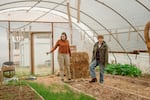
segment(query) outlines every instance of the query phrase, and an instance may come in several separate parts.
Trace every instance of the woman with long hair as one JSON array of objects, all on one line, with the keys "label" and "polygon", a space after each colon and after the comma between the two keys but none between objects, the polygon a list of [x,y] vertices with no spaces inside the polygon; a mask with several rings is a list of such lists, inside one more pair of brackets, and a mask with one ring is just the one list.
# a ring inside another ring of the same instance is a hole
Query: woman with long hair
[{"label": "woman with long hair", "polygon": [[59,47],[58,52],[58,61],[60,69],[60,72],[61,80],[64,81],[64,70],[65,68],[67,72],[67,76],[68,80],[71,80],[70,65],[70,61],[71,53],[70,49],[69,42],[67,39],[67,36],[65,32],[64,31],[61,35],[61,38],[57,41],[55,45],[50,51],[51,52],[47,52],[47,54],[51,53],[55,51],[57,47]]}]

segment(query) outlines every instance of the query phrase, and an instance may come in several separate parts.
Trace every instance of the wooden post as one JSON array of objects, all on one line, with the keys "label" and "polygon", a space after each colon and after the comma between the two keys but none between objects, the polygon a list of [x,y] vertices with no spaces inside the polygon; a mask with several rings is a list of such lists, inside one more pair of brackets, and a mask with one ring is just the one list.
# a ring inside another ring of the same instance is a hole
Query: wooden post
[{"label": "wooden post", "polygon": [[73,31],[72,28],[72,23],[70,11],[70,4],[71,3],[67,2],[67,11],[69,23],[70,33],[71,45],[73,43],[72,38]]},{"label": "wooden post", "polygon": [[8,21],[8,42],[9,54],[9,61],[11,61],[11,42],[10,35],[11,37],[10,33],[11,35],[10,30],[10,21]]},{"label": "wooden post", "polygon": [[30,42],[30,50],[31,54],[30,58],[31,62],[31,74],[34,74],[34,40],[33,33],[30,33],[30,39],[31,37]]},{"label": "wooden post", "polygon": [[81,0],[77,0],[77,23],[79,23],[80,19],[80,4]]},{"label": "wooden post", "polygon": [[[54,23],[50,24],[52,25],[52,48],[54,45],[54,25],[53,27]],[[54,53],[52,53],[52,74],[54,74]]]}]

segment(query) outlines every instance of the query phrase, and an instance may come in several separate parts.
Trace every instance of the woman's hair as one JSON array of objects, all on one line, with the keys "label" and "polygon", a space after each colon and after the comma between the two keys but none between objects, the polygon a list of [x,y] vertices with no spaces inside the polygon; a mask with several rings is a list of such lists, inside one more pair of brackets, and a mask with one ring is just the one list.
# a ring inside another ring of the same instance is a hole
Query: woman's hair
[{"label": "woman's hair", "polygon": [[[64,35],[65,35],[67,41],[67,34],[64,32],[62,32],[61,36]],[[61,38],[62,40],[62,37]]]}]

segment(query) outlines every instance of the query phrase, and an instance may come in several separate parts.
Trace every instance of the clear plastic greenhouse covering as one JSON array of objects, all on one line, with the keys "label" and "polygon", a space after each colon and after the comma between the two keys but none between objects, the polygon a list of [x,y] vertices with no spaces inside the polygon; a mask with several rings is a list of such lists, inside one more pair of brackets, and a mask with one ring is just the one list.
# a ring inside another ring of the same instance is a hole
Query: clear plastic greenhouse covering
[{"label": "clear plastic greenhouse covering", "polygon": [[[148,0],[80,0],[80,23],[81,23],[88,27],[85,29],[81,27],[83,31],[88,32],[90,37],[94,38],[95,34],[102,34],[106,35],[106,41],[110,41],[109,45],[112,50],[117,50],[121,51],[123,49],[118,45],[122,45],[125,50],[129,51],[137,49],[146,49],[146,46],[144,45],[143,36],[143,29],[146,23],[149,21],[150,15],[149,11],[150,7],[150,1]],[[48,17],[57,15],[57,17],[64,17],[62,18],[57,18],[53,19],[54,22],[59,20],[57,19],[63,19],[63,18],[67,20],[66,16],[67,12],[66,4],[67,2],[68,1],[70,2],[71,10],[71,14],[72,18],[77,18],[77,0],[0,0],[0,20],[20,20],[33,21],[38,17],[42,16],[45,12],[49,13],[44,16],[39,19],[39,20],[44,21],[48,21],[52,20]],[[109,34],[111,34],[112,41],[111,42],[109,38],[110,38]],[[119,40],[120,44],[119,44],[115,41]],[[131,36],[129,35],[131,32]],[[76,23],[75,20],[74,23]]]},{"label": "clear plastic greenhouse covering", "polygon": [[[0,0],[0,27],[3,32],[0,33],[1,38],[7,34],[8,26],[8,21],[10,21],[11,26],[11,30],[23,30],[29,28],[29,26],[34,26],[35,22],[41,22],[48,23],[46,22],[52,23],[50,22],[59,23],[68,23],[67,7],[67,3],[69,2],[73,28],[73,41],[79,40],[79,41],[85,38],[92,44],[84,48],[85,49],[91,48],[93,43],[97,41],[97,35],[100,34],[104,35],[106,41],[109,47],[109,51],[130,52],[137,50],[147,50],[144,38],[144,28],[147,22],[150,21],[150,0]],[[69,24],[65,28],[60,25],[59,28],[69,33]],[[44,26],[42,25],[43,29],[48,31],[50,26]],[[130,55],[125,55],[129,61],[132,57],[129,58]],[[74,45],[80,45],[78,42],[73,42]],[[80,5],[80,10],[78,7],[78,2]],[[77,22],[78,17],[80,17],[79,22]],[[79,10],[80,16],[78,16],[77,16]],[[4,44],[0,44],[1,47]],[[85,43],[88,44],[88,42]],[[38,29],[40,28],[35,28]]]}]

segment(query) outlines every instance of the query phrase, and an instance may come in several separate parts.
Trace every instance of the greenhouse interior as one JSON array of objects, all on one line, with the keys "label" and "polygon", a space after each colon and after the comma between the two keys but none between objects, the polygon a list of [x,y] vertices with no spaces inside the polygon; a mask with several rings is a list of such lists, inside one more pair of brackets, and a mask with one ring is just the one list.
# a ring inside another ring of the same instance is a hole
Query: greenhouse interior
[{"label": "greenhouse interior", "polygon": [[150,0],[0,0],[0,79],[0,100],[150,100],[150,21]]}]

